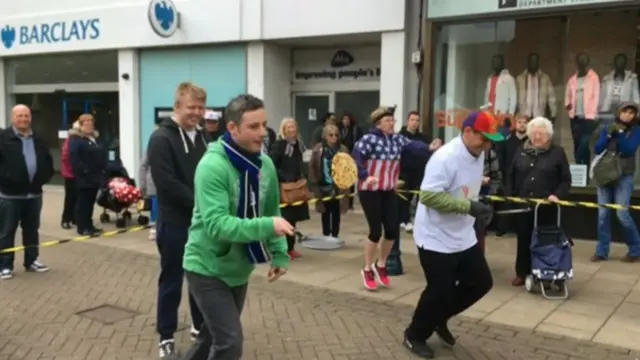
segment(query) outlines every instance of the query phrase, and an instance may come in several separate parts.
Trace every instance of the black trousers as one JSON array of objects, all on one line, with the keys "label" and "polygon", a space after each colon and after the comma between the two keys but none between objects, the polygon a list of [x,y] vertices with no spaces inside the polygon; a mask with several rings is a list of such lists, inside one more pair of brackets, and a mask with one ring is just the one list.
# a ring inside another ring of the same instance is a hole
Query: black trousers
[{"label": "black trousers", "polygon": [[466,310],[487,294],[493,286],[492,276],[483,252],[478,245],[461,252],[449,254],[419,249],[419,259],[427,281],[427,285],[421,295],[417,305],[410,325],[407,330],[407,335],[411,340],[426,341],[432,334],[437,326],[445,325],[450,318]]},{"label": "black trousers", "polygon": [[[531,273],[531,268],[532,264],[530,247],[535,224],[533,211],[530,212],[518,214],[516,219],[517,228],[516,232],[517,236],[517,248],[515,268],[516,275],[521,278],[524,278]],[[540,206],[538,209],[538,226],[551,226],[556,224],[557,220],[557,208],[552,206]]]},{"label": "black trousers", "polygon": [[[288,235],[286,236],[287,242],[287,248],[288,246],[287,252],[295,251],[296,235]],[[295,221],[289,221],[289,222],[295,229],[296,223]]]},{"label": "black trousers", "polygon": [[335,199],[324,202],[324,206],[325,210],[321,215],[322,226],[323,236],[329,236],[336,237],[337,239],[340,229],[341,216],[340,207],[340,200]]},{"label": "black trousers", "polygon": [[78,193],[77,192],[75,179],[69,179],[65,178],[64,183],[64,205],[62,215],[62,222],[69,223],[75,223],[77,197]]},{"label": "black trousers", "polygon": [[[160,274],[158,282],[157,315],[156,327],[161,341],[173,338],[178,326],[178,312],[182,297],[182,291],[184,275],[183,264],[184,249],[188,238],[188,225],[157,223],[156,243],[160,256]],[[191,292],[189,292],[189,304],[192,322],[196,330],[202,330],[203,317]]]},{"label": "black trousers", "polygon": [[92,219],[97,194],[99,189],[97,188],[77,188],[76,211],[76,220],[78,233],[82,233],[84,231],[91,231],[95,229]]}]

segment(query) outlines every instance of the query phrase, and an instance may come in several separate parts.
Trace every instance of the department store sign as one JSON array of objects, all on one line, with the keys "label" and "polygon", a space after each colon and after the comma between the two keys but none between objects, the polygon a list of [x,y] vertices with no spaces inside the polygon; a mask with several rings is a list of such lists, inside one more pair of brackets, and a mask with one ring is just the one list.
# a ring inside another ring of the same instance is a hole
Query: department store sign
[{"label": "department store sign", "polygon": [[471,1],[441,0],[428,0],[428,9],[427,16],[431,19],[466,16],[489,14],[495,14],[497,11],[502,12],[551,9],[561,7],[581,6],[618,3],[623,4],[632,2],[635,0],[475,0]]},{"label": "department store sign", "polygon": [[91,18],[85,19],[34,24],[23,24],[19,25],[9,24],[5,24],[0,31],[0,39],[3,45],[7,49],[11,49],[17,46],[25,46],[64,43],[97,40],[100,36],[100,18]]},{"label": "department store sign", "polygon": [[566,6],[588,4],[600,3],[605,2],[611,2],[606,0],[496,0],[498,3],[498,9],[535,9],[558,6]]},{"label": "department store sign", "polygon": [[324,81],[355,81],[378,80],[381,72],[379,61],[380,52],[378,48],[365,48],[363,49],[356,49],[351,51],[342,49],[334,50],[327,50],[323,49],[315,50],[300,50],[294,53],[293,80],[297,82]]}]

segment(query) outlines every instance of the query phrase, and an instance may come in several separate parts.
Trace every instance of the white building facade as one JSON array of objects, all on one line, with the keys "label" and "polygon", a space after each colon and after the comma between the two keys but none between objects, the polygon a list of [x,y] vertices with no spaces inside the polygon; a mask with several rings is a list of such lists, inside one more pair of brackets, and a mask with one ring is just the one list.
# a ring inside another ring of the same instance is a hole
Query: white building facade
[{"label": "white building facade", "polygon": [[297,0],[173,0],[123,0],[112,3],[94,0],[63,0],[53,3],[39,0],[0,3],[0,83],[0,112],[0,127],[8,126],[10,109],[14,104],[23,103],[32,108],[34,129],[45,138],[57,159],[64,133],[79,115],[86,112],[93,113],[102,140],[118,155],[133,176],[157,118],[171,112],[176,85],[183,81],[192,81],[208,90],[208,106],[221,109],[234,95],[249,92],[265,100],[270,126],[277,131],[281,118],[291,115],[298,120],[302,135],[307,140],[326,112],[352,113],[361,124],[369,126],[367,116],[378,104],[397,105],[397,118],[402,121],[408,111],[418,108],[418,90],[417,71],[411,61],[411,53],[416,51],[421,21],[419,17],[422,1],[400,0],[332,0],[301,2]]}]

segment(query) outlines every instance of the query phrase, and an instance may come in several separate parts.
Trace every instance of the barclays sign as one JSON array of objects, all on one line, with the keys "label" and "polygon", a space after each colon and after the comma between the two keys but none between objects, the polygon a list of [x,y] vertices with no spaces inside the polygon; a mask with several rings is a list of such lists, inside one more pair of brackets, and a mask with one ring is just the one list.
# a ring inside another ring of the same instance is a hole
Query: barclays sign
[{"label": "barclays sign", "polygon": [[6,24],[0,31],[0,39],[6,49],[10,49],[16,45],[27,46],[31,45],[64,43],[71,42],[97,40],[100,36],[100,18],[93,18],[91,19],[79,20],[44,23],[32,25],[21,25],[16,27]]}]

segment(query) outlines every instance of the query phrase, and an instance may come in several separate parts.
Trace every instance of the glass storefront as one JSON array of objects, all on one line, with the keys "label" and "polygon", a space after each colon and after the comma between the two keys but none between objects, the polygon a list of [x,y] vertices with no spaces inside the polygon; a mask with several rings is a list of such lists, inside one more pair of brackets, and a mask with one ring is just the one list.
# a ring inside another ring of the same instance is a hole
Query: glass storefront
[{"label": "glass storefront", "polygon": [[[12,57],[5,60],[6,86],[9,104],[25,104],[31,108],[33,119],[32,127],[47,143],[54,159],[54,167],[58,173],[60,168],[61,146],[64,141],[59,135],[59,130],[67,130],[82,113],[92,113],[96,119],[96,127],[100,134],[100,140],[109,148],[118,146],[119,123],[118,94],[118,66],[117,51],[88,52],[57,54],[50,54],[39,56]],[[62,179],[57,174],[52,183],[61,183]]]},{"label": "glass storefront", "polygon": [[[501,122],[519,112],[532,116],[545,116],[554,122],[555,140],[564,147],[570,162],[589,164],[579,149],[576,157],[571,128],[571,116],[594,117],[596,122],[612,120],[612,111],[620,101],[639,101],[639,87],[636,73],[640,70],[640,18],[637,10],[605,10],[599,11],[576,11],[553,16],[445,24],[436,27],[433,69],[432,104],[434,133],[447,141],[457,135],[462,121],[469,112],[487,104]],[[586,73],[584,85],[579,88],[589,100],[580,115],[566,109],[566,102],[575,105],[576,75],[580,78]]]}]

